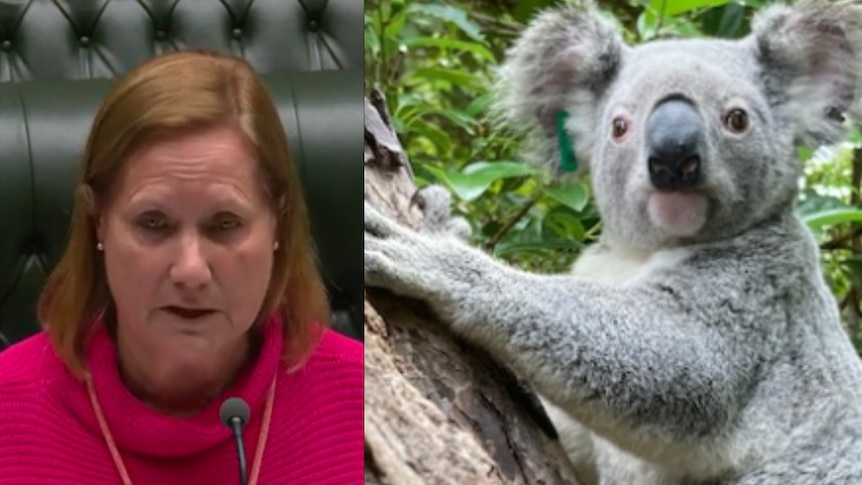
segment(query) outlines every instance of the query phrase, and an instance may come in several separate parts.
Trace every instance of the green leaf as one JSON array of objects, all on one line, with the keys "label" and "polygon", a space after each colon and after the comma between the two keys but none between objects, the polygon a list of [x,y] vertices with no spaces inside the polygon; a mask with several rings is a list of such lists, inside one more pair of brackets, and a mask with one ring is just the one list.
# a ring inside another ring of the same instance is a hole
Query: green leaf
[{"label": "green leaf", "polygon": [[697,37],[702,35],[702,33],[698,27],[691,21],[684,17],[671,17],[666,19],[666,26],[664,27],[665,31],[670,30],[674,35],[688,37]]},{"label": "green leaf", "polygon": [[484,40],[478,26],[468,18],[466,11],[451,5],[444,5],[416,3],[409,6],[407,10],[411,13],[418,13],[428,15],[453,24],[468,36],[473,39],[479,41]]},{"label": "green leaf", "polygon": [[640,41],[643,42],[650,40],[657,34],[658,22],[658,16],[652,9],[646,8],[638,17],[636,23],[636,28]]},{"label": "green leaf", "polygon": [[804,146],[797,146],[796,149],[797,156],[801,162],[805,162],[811,159],[814,153],[812,149]]},{"label": "green leaf", "polygon": [[854,208],[842,208],[838,209],[832,209],[803,215],[803,221],[812,229],[828,225],[838,224],[848,222],[858,222],[862,221],[862,210]]},{"label": "green leaf", "polygon": [[492,93],[486,93],[476,98],[464,109],[464,113],[469,116],[474,118],[483,112],[492,104],[494,97]]},{"label": "green leaf", "polygon": [[503,178],[532,175],[536,173],[536,169],[514,162],[477,162],[468,166],[461,172],[453,171],[431,166],[424,167],[451,189],[461,200],[472,201],[482,195],[494,182]]},{"label": "green leaf", "polygon": [[428,79],[434,79],[446,81],[455,85],[468,86],[474,89],[479,88],[481,85],[473,74],[457,70],[438,68],[420,68],[405,76],[405,84],[417,84],[421,85],[426,84]]},{"label": "green leaf", "polygon": [[512,17],[517,21],[521,23],[525,23],[537,12],[547,7],[554,5],[558,1],[554,0],[519,0],[518,2],[514,2],[514,8],[512,11]]},{"label": "green leaf", "polygon": [[396,39],[399,33],[401,33],[405,26],[407,20],[405,11],[401,11],[388,19],[382,36],[387,39]]},{"label": "green leaf", "polygon": [[472,132],[474,128],[474,120],[470,117],[459,111],[429,108],[426,113],[426,115],[434,114],[444,118],[468,132]]},{"label": "green leaf", "polygon": [[468,165],[463,168],[463,173],[473,175],[478,174],[489,175],[493,175],[495,179],[518,176],[535,175],[541,172],[537,169],[532,167],[518,162],[510,161],[478,161]]},{"label": "green leaf", "polygon": [[568,250],[577,250],[582,249],[584,245],[578,241],[569,239],[557,239],[547,240],[535,239],[537,240],[506,242],[501,242],[495,247],[493,252],[495,256],[503,258],[513,254],[518,254],[530,251],[543,250],[559,251]]},{"label": "green leaf", "polygon": [[[433,107],[424,102],[406,108],[399,112],[399,117],[410,124],[417,123],[425,123],[437,125],[443,125],[439,119],[434,119],[434,117],[439,117],[447,120],[469,133],[473,133],[475,121],[470,117],[460,112]],[[448,127],[439,126],[443,129]]]},{"label": "green leaf", "polygon": [[427,138],[436,149],[438,154],[441,153],[446,153],[451,149],[452,143],[450,134],[431,123],[414,122],[409,126],[409,130],[419,136]]},{"label": "green leaf", "polygon": [[568,184],[552,186],[544,188],[544,193],[558,202],[578,212],[584,209],[588,201],[588,188],[582,183],[577,182]]},{"label": "green leaf", "polygon": [[773,0],[735,0],[735,2],[741,5],[749,7],[758,9],[763,8],[766,4]]},{"label": "green leaf", "polygon": [[661,3],[664,1],[665,3],[663,12],[665,16],[673,16],[694,10],[705,8],[709,8],[723,5],[730,2],[730,0],[675,0],[671,1],[667,0],[657,0],[650,4],[651,8],[654,8],[657,12],[661,12]]},{"label": "green leaf", "polygon": [[372,55],[377,56],[380,51],[380,41],[378,36],[375,31],[370,29],[366,29],[364,35],[365,49],[367,49]]},{"label": "green leaf", "polygon": [[738,38],[744,35],[748,32],[748,27],[745,22],[745,7],[737,3],[732,3],[725,6],[718,27],[714,33],[716,36],[729,39]]},{"label": "green leaf", "polygon": [[407,47],[436,47],[446,49],[469,52],[473,54],[477,57],[491,63],[497,62],[493,53],[484,46],[478,43],[447,38],[415,37],[404,42]]},{"label": "green leaf", "polygon": [[852,207],[841,199],[830,195],[821,195],[812,191],[806,191],[802,200],[797,203],[797,213],[803,218],[814,214],[837,209],[847,209]]},{"label": "green leaf", "polygon": [[554,232],[560,238],[572,239],[581,242],[585,239],[586,232],[580,220],[571,213],[560,210],[555,210],[546,215],[544,222],[547,228]]},{"label": "green leaf", "polygon": [[844,260],[841,264],[845,267],[849,274],[851,280],[855,286],[862,286],[862,255],[855,255]]}]

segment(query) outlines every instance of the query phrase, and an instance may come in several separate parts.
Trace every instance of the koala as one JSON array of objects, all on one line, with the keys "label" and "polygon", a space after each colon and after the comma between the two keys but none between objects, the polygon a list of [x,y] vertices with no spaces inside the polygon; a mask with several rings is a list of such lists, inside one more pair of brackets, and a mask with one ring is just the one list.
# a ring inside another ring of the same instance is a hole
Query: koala
[{"label": "koala", "polygon": [[[511,267],[443,230],[413,231],[365,206],[365,284],[426,302],[454,333],[490,352],[524,379],[539,395],[583,484],[797,485],[862,484],[862,365],[841,325],[838,308],[822,275],[817,244],[795,211],[801,167],[795,147],[837,143],[845,132],[844,116],[856,116],[862,91],[862,5],[822,1],[770,5],[753,18],[750,35],[740,39],[663,39],[633,47],[626,45],[616,27],[591,4],[559,7],[537,14],[508,52],[502,68],[497,109],[512,126],[526,130],[525,160],[559,171],[561,135],[573,141],[576,158],[588,169],[603,224],[601,238],[582,253],[569,274],[536,274]],[[425,205],[449,203],[438,194]]]}]

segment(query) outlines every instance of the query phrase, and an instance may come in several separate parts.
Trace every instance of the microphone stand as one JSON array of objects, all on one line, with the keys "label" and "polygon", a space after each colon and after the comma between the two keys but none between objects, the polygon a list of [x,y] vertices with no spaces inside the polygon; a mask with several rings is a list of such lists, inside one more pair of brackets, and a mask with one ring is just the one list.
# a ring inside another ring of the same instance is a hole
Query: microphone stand
[{"label": "microphone stand", "polygon": [[247,466],[243,440],[242,439],[242,432],[243,420],[238,416],[234,416],[230,418],[230,427],[233,433],[236,442],[240,475],[240,481],[241,485],[248,485],[247,476]]},{"label": "microphone stand", "polygon": [[220,411],[220,416],[222,423],[226,425],[231,431],[235,439],[237,450],[239,470],[240,472],[240,485],[248,485],[246,459],[243,440],[242,439],[242,427],[249,421],[249,408],[247,403],[242,399],[238,397],[232,397],[223,402]]}]

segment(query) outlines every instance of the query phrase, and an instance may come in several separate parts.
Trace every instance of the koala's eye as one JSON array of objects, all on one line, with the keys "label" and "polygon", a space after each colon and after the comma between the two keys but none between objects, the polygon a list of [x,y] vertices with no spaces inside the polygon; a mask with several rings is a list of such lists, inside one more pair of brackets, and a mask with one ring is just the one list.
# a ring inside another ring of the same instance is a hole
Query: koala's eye
[{"label": "koala's eye", "polygon": [[748,128],[749,122],[747,113],[743,110],[738,108],[730,111],[726,116],[724,125],[730,130],[735,133],[742,133]]},{"label": "koala's eye", "polygon": [[618,139],[625,135],[628,129],[628,125],[625,119],[618,117],[613,120],[612,127],[612,134],[613,138]]}]

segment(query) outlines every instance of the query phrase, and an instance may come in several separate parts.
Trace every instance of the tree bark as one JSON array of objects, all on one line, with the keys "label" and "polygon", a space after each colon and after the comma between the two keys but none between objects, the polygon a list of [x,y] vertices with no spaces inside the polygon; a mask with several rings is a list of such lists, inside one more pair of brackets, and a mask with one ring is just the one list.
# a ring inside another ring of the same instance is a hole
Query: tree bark
[{"label": "tree bark", "polygon": [[[494,361],[489,354],[451,335],[422,302],[404,299],[380,290],[367,289],[364,313],[365,349],[365,483],[399,485],[426,484],[579,484],[534,395],[524,388],[507,369]],[[410,201],[416,190],[406,155],[393,129],[381,95],[374,90],[365,101],[365,198],[377,208],[414,229],[422,225],[422,212]]]}]

